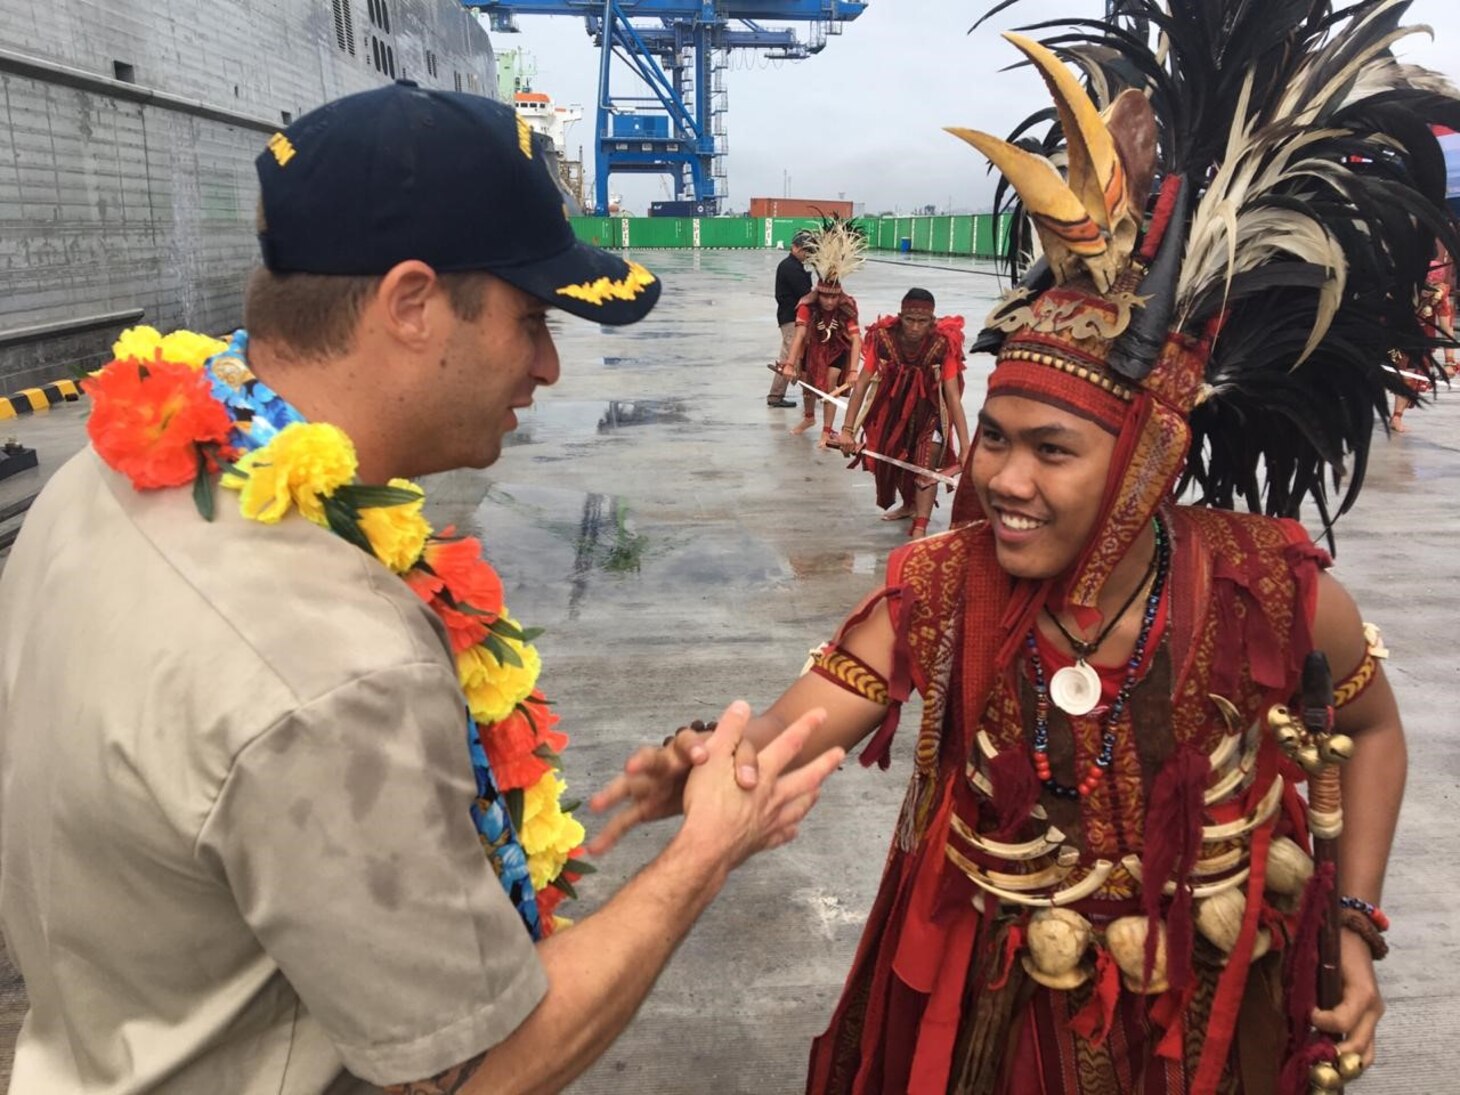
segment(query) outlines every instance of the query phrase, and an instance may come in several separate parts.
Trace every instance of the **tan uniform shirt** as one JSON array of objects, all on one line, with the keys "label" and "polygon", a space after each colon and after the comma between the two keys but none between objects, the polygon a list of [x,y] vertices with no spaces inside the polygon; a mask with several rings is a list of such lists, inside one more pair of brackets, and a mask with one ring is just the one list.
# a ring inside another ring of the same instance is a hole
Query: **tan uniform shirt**
[{"label": "tan uniform shirt", "polygon": [[476,791],[466,743],[463,702],[439,623],[401,581],[358,549],[293,514],[276,527],[241,519],[233,492],[219,491],[216,521],[202,520],[187,489],[137,493],[86,449],[58,472],[32,509],[0,580],[0,923],[32,1002],[17,1047],[12,1093],[266,1092],[270,1095],[345,1090],[423,1078],[476,1055],[506,1037],[538,1003],[547,985],[530,939],[485,858],[468,811]]}]

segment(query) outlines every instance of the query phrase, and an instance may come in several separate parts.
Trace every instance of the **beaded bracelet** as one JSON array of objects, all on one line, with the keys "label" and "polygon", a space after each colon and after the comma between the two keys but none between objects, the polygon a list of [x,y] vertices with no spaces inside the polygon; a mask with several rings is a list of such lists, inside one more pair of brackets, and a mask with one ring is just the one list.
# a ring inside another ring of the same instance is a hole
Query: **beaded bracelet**
[{"label": "beaded bracelet", "polygon": [[1353,932],[1363,940],[1369,949],[1374,961],[1381,961],[1388,955],[1389,947],[1375,923],[1363,911],[1345,907],[1339,910],[1339,921],[1341,927]]},{"label": "beaded bracelet", "polygon": [[686,726],[681,726],[673,733],[663,739],[662,746],[666,747],[676,740],[679,733],[688,730],[698,733],[713,732],[718,726],[718,720],[703,721],[696,719]]},{"label": "beaded bracelet", "polygon": [[1387,932],[1390,926],[1390,921],[1380,907],[1356,897],[1348,896],[1341,896],[1339,900],[1340,907],[1360,912],[1372,922],[1379,932]]}]

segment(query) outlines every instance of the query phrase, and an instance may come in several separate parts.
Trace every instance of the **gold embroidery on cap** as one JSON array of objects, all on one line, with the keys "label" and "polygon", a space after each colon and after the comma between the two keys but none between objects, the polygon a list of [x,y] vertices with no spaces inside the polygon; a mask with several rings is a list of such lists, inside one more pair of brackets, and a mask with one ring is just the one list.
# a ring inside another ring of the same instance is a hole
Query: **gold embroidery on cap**
[{"label": "gold embroidery on cap", "polygon": [[522,116],[517,116],[516,121],[517,125],[519,146],[522,153],[526,158],[532,159],[531,130]]},{"label": "gold embroidery on cap", "polygon": [[616,280],[605,277],[598,278],[594,281],[561,287],[555,290],[557,294],[581,300],[596,305],[601,305],[610,300],[634,300],[649,286],[655,283],[656,277],[640,264],[630,261],[628,265],[628,272],[624,278]]},{"label": "gold embroidery on cap", "polygon": [[281,133],[276,132],[267,143],[267,147],[272,153],[281,167],[285,166],[296,154],[296,150],[288,138]]}]

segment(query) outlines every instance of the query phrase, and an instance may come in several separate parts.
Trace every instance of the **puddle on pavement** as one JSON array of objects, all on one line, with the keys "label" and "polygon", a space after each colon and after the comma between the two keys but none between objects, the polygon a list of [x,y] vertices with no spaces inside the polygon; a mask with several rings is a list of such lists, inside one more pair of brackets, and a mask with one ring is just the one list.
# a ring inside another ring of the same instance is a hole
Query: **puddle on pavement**
[{"label": "puddle on pavement", "polygon": [[689,421],[685,403],[680,400],[649,399],[645,400],[618,400],[610,401],[597,427],[599,433],[609,432],[618,428],[643,425],[684,423]]},{"label": "puddle on pavement", "polygon": [[[501,550],[502,567],[514,613],[540,621],[574,619],[594,608],[643,610],[656,602],[700,603],[706,595],[729,602],[771,587],[799,574],[774,548],[733,525],[669,524],[637,515],[632,500],[618,495],[496,484],[488,488],[470,523],[481,531],[490,558]],[[832,565],[843,571],[857,573],[852,554]]]},{"label": "puddle on pavement", "polygon": [[[676,425],[690,422],[688,402],[678,399],[647,398],[600,401],[553,399],[539,403],[519,414],[520,425],[504,437],[504,449],[536,445],[562,445],[588,441],[595,436],[634,426]],[[561,455],[535,459],[562,459]]]}]

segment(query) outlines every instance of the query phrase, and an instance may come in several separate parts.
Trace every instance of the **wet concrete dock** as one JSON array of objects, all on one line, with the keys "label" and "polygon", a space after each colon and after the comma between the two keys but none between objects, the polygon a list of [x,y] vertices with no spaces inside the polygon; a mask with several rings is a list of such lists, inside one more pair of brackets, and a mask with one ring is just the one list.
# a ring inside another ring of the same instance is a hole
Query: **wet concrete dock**
[{"label": "wet concrete dock", "polygon": [[[665,277],[664,301],[645,325],[619,331],[555,319],[564,378],[527,413],[500,462],[488,471],[443,475],[430,484],[432,517],[482,534],[507,586],[510,609],[527,625],[542,626],[543,682],[573,740],[565,764],[572,795],[586,795],[609,779],[632,749],[695,717],[711,717],[735,696],[765,705],[793,678],[807,653],[874,584],[904,528],[877,522],[869,476],[844,470],[845,461],[785,432],[799,412],[764,407],[768,363],[779,347],[769,292],[778,254],[762,252],[660,252],[637,256]],[[1390,1009],[1379,1034],[1382,1064],[1357,1091],[1431,1094],[1453,1089],[1459,935],[1453,905],[1459,892],[1460,756],[1450,742],[1460,669],[1455,650],[1460,512],[1451,480],[1460,475],[1460,392],[1408,417],[1409,435],[1376,442],[1364,498],[1339,525],[1338,575],[1385,634],[1393,655],[1387,667],[1405,713],[1412,754],[1411,778],[1385,902],[1395,951],[1380,970]],[[903,734],[889,773],[849,765],[833,780],[797,842],[742,868],[690,937],[625,1037],[572,1090],[578,1094],[800,1091],[808,1045],[829,1017],[874,892],[909,766],[912,736]],[[866,320],[894,309],[906,288],[920,284],[937,294],[940,312],[963,312],[974,328],[992,302],[997,282],[957,259],[914,259],[871,263],[851,284]],[[46,470],[81,445],[84,404],[0,424],[0,433],[37,446]],[[635,832],[583,885],[577,912],[587,912],[655,852],[669,829]],[[0,981],[6,1048],[21,1015],[17,983]],[[989,361],[971,361],[967,407],[978,408]],[[26,486],[0,481],[0,505]],[[946,526],[947,505],[934,516],[934,531]]]}]

